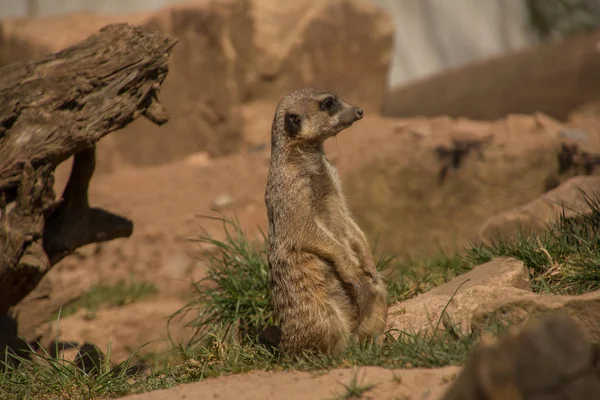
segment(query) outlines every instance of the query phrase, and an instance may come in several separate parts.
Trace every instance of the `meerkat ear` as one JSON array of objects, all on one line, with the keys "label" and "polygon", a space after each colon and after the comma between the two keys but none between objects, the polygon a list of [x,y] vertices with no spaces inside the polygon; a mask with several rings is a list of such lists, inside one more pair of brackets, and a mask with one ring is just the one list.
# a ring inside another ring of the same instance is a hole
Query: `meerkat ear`
[{"label": "meerkat ear", "polygon": [[285,128],[288,133],[289,134],[293,136],[297,135],[300,132],[301,128],[301,118],[298,114],[292,113],[286,113],[285,118]]}]

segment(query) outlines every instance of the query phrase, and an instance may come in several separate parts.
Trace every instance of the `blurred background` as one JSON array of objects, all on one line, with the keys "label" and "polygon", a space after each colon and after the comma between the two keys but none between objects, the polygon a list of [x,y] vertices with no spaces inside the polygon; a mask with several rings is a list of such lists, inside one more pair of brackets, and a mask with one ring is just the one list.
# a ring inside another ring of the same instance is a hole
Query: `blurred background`
[{"label": "blurred background", "polygon": [[[394,56],[389,75],[389,83],[393,86],[471,61],[517,49],[542,41],[560,38],[594,29],[600,24],[600,0],[373,0],[386,9],[393,18],[395,30],[394,43]],[[123,13],[156,10],[166,6],[188,2],[190,0],[0,0],[0,17],[42,17],[58,15],[76,11],[86,11],[104,13]]]}]

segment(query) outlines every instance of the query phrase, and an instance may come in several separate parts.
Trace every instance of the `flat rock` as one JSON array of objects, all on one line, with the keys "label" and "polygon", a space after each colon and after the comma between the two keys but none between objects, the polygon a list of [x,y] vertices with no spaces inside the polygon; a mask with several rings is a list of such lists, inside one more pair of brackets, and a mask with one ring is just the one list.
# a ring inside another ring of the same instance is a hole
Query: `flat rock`
[{"label": "flat rock", "polygon": [[492,324],[519,327],[536,317],[561,313],[568,315],[596,342],[600,341],[600,290],[576,296],[536,294],[530,291],[528,274],[523,262],[506,258],[499,258],[476,267],[468,273],[460,276],[445,284],[409,300],[391,305],[389,311],[389,323],[392,328],[407,332],[431,332],[435,329],[444,330],[443,324],[438,322],[444,308],[453,323],[460,327],[463,333],[468,334],[473,330],[484,331]]},{"label": "flat rock", "polygon": [[[508,299],[512,299],[531,296],[528,273],[523,263],[517,260],[505,258],[500,258],[478,266],[466,274],[460,276],[443,285],[409,300],[392,305],[389,310],[389,320],[393,328],[407,332],[429,332],[435,329],[444,307],[454,323],[459,323],[464,332],[469,332],[471,325],[471,319],[474,312],[481,306],[495,306]],[[438,329],[443,329],[441,322]],[[454,292],[460,288],[452,298]]]}]

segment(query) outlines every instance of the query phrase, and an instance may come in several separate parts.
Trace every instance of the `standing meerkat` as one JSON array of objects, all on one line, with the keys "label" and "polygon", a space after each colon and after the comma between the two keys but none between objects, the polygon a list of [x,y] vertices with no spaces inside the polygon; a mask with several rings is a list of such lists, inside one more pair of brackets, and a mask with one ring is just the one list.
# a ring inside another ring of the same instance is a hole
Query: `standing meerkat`
[{"label": "standing meerkat", "polygon": [[326,139],[335,135],[363,117],[363,110],[345,102],[332,93],[305,88],[287,94],[276,107],[272,128],[270,167],[265,197],[269,223],[268,236],[269,277],[275,314],[280,324],[280,348],[283,353],[296,355],[305,350],[335,355],[343,351],[350,340],[366,340],[384,331],[387,317],[387,292],[377,270],[366,236],[353,219],[346,202],[338,172],[325,156],[323,144]]}]

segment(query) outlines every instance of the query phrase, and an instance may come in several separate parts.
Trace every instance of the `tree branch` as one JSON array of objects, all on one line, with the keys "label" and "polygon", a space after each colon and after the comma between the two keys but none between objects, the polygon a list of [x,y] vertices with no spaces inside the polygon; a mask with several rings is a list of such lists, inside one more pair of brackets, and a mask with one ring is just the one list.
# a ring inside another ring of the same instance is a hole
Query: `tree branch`
[{"label": "tree branch", "polygon": [[[101,209],[89,207],[88,188],[95,167],[95,143],[109,133],[123,127],[142,115],[160,125],[168,121],[168,113],[158,101],[158,92],[168,72],[168,59],[176,40],[145,29],[124,24],[115,24],[107,26],[80,43],[36,61],[13,63],[0,70],[0,313],[4,313],[31,292],[52,266],[81,246],[130,236],[134,227],[130,220]],[[53,174],[55,167],[73,155],[74,159],[70,178],[60,200],[55,199]]]}]

